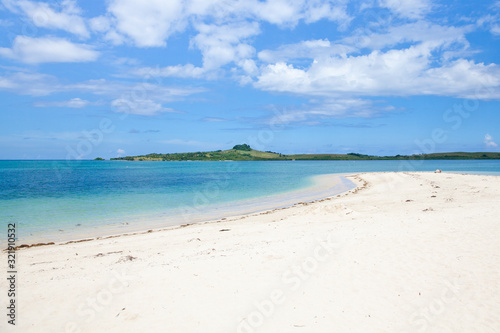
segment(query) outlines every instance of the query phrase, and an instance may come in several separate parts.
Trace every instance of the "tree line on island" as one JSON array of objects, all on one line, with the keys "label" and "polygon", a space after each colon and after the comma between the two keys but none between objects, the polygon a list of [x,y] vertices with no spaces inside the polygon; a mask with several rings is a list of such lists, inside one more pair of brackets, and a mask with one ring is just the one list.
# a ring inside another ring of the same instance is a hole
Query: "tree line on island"
[{"label": "tree line on island", "polygon": [[[420,159],[432,159],[436,160],[449,159],[500,159],[500,153],[486,152],[476,152],[472,153],[468,152],[437,153],[412,155],[376,156],[356,153],[340,154],[292,154],[288,155],[270,151],[261,151],[252,149],[248,144],[235,145],[232,149],[203,152],[175,153],[169,153],[165,154],[153,153],[145,155],[131,156],[112,158],[110,160],[139,161],[268,161],[283,160],[287,161],[300,160],[397,160]],[[94,160],[105,160],[99,157]]]}]

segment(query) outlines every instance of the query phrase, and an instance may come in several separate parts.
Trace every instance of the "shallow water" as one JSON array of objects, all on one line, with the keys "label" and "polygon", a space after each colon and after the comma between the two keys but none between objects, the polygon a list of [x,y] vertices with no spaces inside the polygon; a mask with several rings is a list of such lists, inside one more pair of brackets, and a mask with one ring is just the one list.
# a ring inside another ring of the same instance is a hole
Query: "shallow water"
[{"label": "shallow water", "polygon": [[280,206],[286,201],[275,199],[277,195],[310,187],[313,183],[313,176],[324,174],[389,171],[433,171],[439,168],[445,171],[500,175],[500,160],[467,161],[283,161],[261,162],[135,162],[113,161],[0,161],[0,218],[5,230],[7,223],[16,223],[20,242],[54,238],[63,239],[81,231],[94,229],[94,233],[105,233],[109,226],[123,226],[123,230],[135,229],[139,230],[151,227],[153,219],[156,226],[191,223],[199,220],[243,213],[271,207],[256,204],[261,200]]}]

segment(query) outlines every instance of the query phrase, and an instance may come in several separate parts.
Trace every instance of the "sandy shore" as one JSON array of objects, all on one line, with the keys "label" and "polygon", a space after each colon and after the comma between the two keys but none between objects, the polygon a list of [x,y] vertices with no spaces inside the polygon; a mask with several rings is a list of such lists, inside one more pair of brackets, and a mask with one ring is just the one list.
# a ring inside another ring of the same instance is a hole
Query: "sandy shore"
[{"label": "sandy shore", "polygon": [[[422,173],[371,173],[349,177],[359,187],[343,195],[307,204],[213,222],[161,231],[60,245],[37,247],[19,250],[17,254],[17,271],[16,326],[8,325],[5,313],[0,323],[0,332],[323,332],[500,332],[500,177],[470,175]],[[2,277],[0,284],[2,309],[7,313],[7,280]],[[3,252],[0,267],[5,273],[7,257]]]}]

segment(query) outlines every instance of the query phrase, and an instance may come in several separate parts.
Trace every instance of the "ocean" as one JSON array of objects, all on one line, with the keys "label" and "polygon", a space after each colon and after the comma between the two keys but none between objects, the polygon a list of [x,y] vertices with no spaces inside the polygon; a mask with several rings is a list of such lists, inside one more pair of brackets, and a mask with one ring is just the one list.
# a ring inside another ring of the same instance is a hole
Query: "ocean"
[{"label": "ocean", "polygon": [[[268,207],[287,205],[281,199],[292,193],[309,188],[314,182],[314,175],[391,171],[433,171],[440,168],[445,172],[455,172],[500,175],[500,160],[441,160],[411,161],[277,161],[255,162],[137,162],[115,161],[62,161],[28,160],[12,161],[2,160],[0,164],[0,219],[6,232],[8,223],[16,223],[18,244],[42,241],[58,241],[191,223],[199,221],[255,211],[263,208],[258,202],[268,202]],[[346,182],[343,189],[352,185]],[[5,244],[7,240],[0,240],[0,244]]]}]

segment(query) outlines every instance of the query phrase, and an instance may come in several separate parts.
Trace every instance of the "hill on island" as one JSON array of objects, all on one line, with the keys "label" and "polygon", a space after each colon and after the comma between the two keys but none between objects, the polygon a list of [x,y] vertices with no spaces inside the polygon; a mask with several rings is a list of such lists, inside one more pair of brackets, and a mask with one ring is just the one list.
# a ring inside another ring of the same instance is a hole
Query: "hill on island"
[{"label": "hill on island", "polygon": [[270,151],[261,151],[252,149],[248,144],[235,145],[232,149],[203,152],[173,153],[162,154],[158,153],[153,153],[145,155],[131,156],[112,158],[110,160],[141,161],[261,161],[284,160],[397,160],[420,159],[500,159],[500,153],[482,152],[471,153],[467,152],[439,153],[415,155],[375,156],[355,153],[341,154],[299,154],[287,155]]}]

